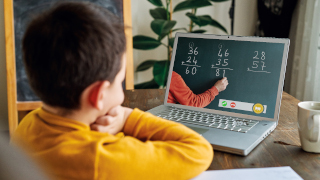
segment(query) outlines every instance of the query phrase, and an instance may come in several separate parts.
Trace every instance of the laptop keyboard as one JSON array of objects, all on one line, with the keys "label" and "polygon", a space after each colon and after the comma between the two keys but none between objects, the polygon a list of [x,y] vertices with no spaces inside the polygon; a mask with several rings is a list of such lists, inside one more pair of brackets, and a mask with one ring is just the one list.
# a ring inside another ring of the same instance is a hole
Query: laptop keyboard
[{"label": "laptop keyboard", "polygon": [[173,107],[169,109],[157,114],[157,116],[166,119],[183,123],[191,124],[208,127],[213,128],[223,129],[238,132],[245,133],[249,131],[254,126],[259,123],[259,121],[233,117],[214,114],[195,111],[190,110],[186,110]]}]

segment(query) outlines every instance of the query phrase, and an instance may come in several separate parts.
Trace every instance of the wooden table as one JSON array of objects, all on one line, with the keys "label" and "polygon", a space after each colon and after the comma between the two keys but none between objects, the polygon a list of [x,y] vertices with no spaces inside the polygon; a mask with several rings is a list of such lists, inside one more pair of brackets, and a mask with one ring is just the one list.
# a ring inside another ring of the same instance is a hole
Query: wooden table
[{"label": "wooden table", "polygon": [[[245,157],[228,153],[216,151],[214,153],[214,158],[208,170],[219,170],[225,169],[246,168],[272,167],[285,166],[289,166],[304,179],[320,179],[320,154],[308,153],[302,150],[301,147],[297,126],[297,105],[299,101],[290,95],[284,92],[283,94],[280,112],[280,118],[279,123],[276,129],[252,151],[249,155]],[[123,104],[124,106],[134,108],[136,107],[145,111],[162,104],[164,99],[165,90],[161,89],[143,89],[139,90],[125,90],[125,100]]]}]

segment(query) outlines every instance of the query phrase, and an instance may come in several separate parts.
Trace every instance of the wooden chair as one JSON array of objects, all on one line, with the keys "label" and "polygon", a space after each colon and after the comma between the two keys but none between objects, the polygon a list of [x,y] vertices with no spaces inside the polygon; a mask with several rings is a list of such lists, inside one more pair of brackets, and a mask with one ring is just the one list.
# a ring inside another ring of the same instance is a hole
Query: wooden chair
[{"label": "wooden chair", "polygon": [[[18,118],[20,119],[30,111],[42,106],[41,101],[28,101],[22,102],[17,100],[17,90],[16,67],[15,48],[14,17],[13,0],[5,0],[4,3],[5,28],[6,46],[6,56],[7,84],[8,110],[9,126],[10,136],[14,132],[17,127],[19,122]],[[126,72],[125,85],[126,89],[134,89],[133,70],[133,55],[132,36],[132,32],[130,28],[126,28],[125,31],[127,43],[126,51],[127,57],[127,65]],[[131,27],[131,0],[123,0],[123,20],[125,25]]]}]

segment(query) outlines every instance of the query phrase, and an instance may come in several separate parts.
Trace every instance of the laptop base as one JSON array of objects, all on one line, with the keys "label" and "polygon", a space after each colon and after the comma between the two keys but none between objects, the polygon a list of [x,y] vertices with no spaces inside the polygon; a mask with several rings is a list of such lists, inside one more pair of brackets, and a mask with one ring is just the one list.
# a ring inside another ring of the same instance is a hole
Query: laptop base
[{"label": "laptop base", "polygon": [[[210,144],[212,144],[213,148],[220,151],[246,156],[265,138],[274,130],[276,126],[276,122],[270,121],[261,121],[246,133],[235,132],[227,130],[201,126],[192,124],[181,123],[197,132],[207,139]],[[169,106],[162,105],[146,111],[156,115],[170,108]]]}]

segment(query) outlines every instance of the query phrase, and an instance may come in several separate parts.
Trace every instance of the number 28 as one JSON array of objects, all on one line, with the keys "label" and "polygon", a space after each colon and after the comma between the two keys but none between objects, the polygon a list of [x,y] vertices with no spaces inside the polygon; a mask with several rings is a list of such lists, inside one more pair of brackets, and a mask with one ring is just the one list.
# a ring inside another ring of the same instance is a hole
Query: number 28
[{"label": "number 28", "polygon": [[[258,55],[259,57],[259,51],[256,51],[253,53],[257,54],[252,58],[255,59],[259,59]],[[263,50],[261,53],[261,60],[265,60],[266,56],[265,58],[265,53]]]}]

